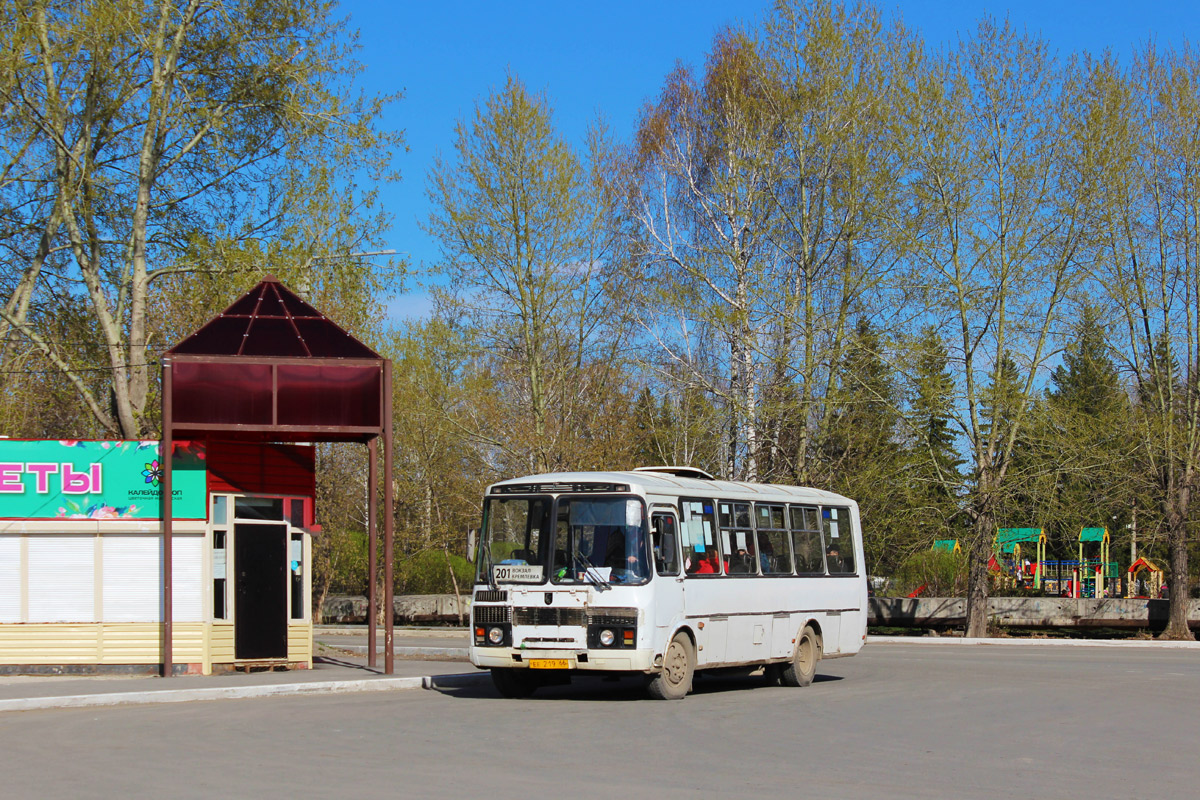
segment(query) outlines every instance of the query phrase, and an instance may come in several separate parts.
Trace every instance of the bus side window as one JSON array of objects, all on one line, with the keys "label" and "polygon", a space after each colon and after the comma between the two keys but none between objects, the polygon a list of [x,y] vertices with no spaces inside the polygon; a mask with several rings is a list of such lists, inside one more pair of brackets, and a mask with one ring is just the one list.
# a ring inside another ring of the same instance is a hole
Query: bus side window
[{"label": "bus side window", "polygon": [[751,525],[751,508],[749,503],[732,503],[728,505],[732,513],[726,512],[726,504],[720,504],[722,524],[721,536],[724,547],[726,570],[727,574],[751,575],[758,572],[757,549]]},{"label": "bus side window", "polygon": [[684,569],[687,575],[718,575],[722,572],[719,548],[718,544],[720,537],[716,529],[716,517],[713,500],[681,497],[680,502],[681,517],[680,530]]},{"label": "bus side window", "polygon": [[679,574],[678,548],[675,521],[673,516],[661,514],[657,514],[653,516],[653,538],[652,545],[656,570],[659,575],[674,576]]},{"label": "bus side window", "polygon": [[755,519],[760,568],[763,575],[787,575],[792,573],[791,550],[784,506],[756,504],[756,514]]},{"label": "bus side window", "polygon": [[790,506],[791,528],[796,570],[799,575],[825,574],[824,549],[818,519],[818,509],[813,507]]},{"label": "bus side window", "polygon": [[823,507],[821,516],[822,530],[825,536],[827,566],[830,574],[855,574],[854,548],[849,509],[844,507]]}]

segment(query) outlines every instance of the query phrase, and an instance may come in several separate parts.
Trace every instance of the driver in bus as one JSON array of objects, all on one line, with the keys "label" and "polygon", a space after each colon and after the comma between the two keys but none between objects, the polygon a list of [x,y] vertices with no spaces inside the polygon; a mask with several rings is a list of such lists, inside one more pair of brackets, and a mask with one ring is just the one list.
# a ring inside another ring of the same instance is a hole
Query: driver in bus
[{"label": "driver in bus", "polygon": [[640,580],[647,576],[647,572],[644,556],[636,545],[639,541],[639,537],[635,536],[628,539],[623,529],[619,527],[613,530],[608,539],[605,558],[603,565],[612,569],[612,574],[614,578],[633,581]]}]

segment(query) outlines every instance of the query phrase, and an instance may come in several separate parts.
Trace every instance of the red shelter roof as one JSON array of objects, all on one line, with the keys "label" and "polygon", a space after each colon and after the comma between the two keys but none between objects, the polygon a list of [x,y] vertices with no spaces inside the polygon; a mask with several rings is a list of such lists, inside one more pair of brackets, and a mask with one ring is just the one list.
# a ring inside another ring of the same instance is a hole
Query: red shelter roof
[{"label": "red shelter roof", "polygon": [[190,355],[298,358],[346,358],[379,360],[380,356],[287,288],[272,275],[268,276],[225,310],[179,344],[167,351],[168,355]]},{"label": "red shelter roof", "polygon": [[285,440],[362,441],[381,434],[383,423],[383,358],[269,275],[228,308],[169,351],[164,356],[164,419],[167,413],[176,438],[215,436],[220,438],[255,441]]}]

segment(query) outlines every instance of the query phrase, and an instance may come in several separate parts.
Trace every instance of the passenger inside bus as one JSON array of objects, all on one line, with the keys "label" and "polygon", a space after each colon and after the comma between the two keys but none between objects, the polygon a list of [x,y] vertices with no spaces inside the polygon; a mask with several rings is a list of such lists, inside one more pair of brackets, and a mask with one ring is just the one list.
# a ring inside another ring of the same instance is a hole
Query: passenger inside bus
[{"label": "passenger inside bus", "polygon": [[746,531],[722,531],[722,538],[728,555],[725,562],[726,574],[736,575],[756,574],[755,557],[753,542],[753,534]]},{"label": "passenger inside bus", "polygon": [[736,552],[732,554],[726,562],[726,570],[727,574],[749,574],[754,572],[753,561],[752,557],[745,547],[739,547]]},{"label": "passenger inside bus", "polygon": [[847,566],[848,561],[841,557],[837,543],[833,543],[828,547],[826,560],[829,573],[834,574],[853,572],[853,568]]},{"label": "passenger inside bus", "polygon": [[764,538],[760,543],[759,558],[760,569],[763,575],[774,574],[780,572],[777,565],[777,561],[770,541]]}]

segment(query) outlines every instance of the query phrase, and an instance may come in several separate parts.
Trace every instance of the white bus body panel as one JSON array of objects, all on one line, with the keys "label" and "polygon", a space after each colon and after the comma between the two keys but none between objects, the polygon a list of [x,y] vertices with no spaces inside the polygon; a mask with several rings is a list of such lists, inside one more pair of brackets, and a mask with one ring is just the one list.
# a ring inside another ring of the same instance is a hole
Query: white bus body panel
[{"label": "white bus body panel", "polygon": [[[834,505],[851,509],[856,576],[654,576],[643,586],[614,586],[604,590],[593,586],[542,584],[501,584],[512,619],[511,609],[549,607],[579,609],[585,613],[592,608],[628,608],[638,610],[635,649],[588,649],[586,626],[512,625],[512,647],[477,646],[472,635],[469,651],[471,663],[479,667],[525,667],[530,658],[565,659],[576,669],[656,673],[667,644],[680,629],[688,632],[697,644],[697,665],[700,669],[786,661],[791,658],[796,640],[805,625],[813,625],[820,632],[823,657],[857,654],[865,642],[867,593],[858,505],[851,499],[815,489],[682,478],[654,473],[608,472],[600,473],[561,473],[521,478],[495,485],[606,482],[626,484],[646,501],[649,514],[673,508],[677,519],[680,497],[785,504]],[[477,584],[476,593],[491,587]]]}]

